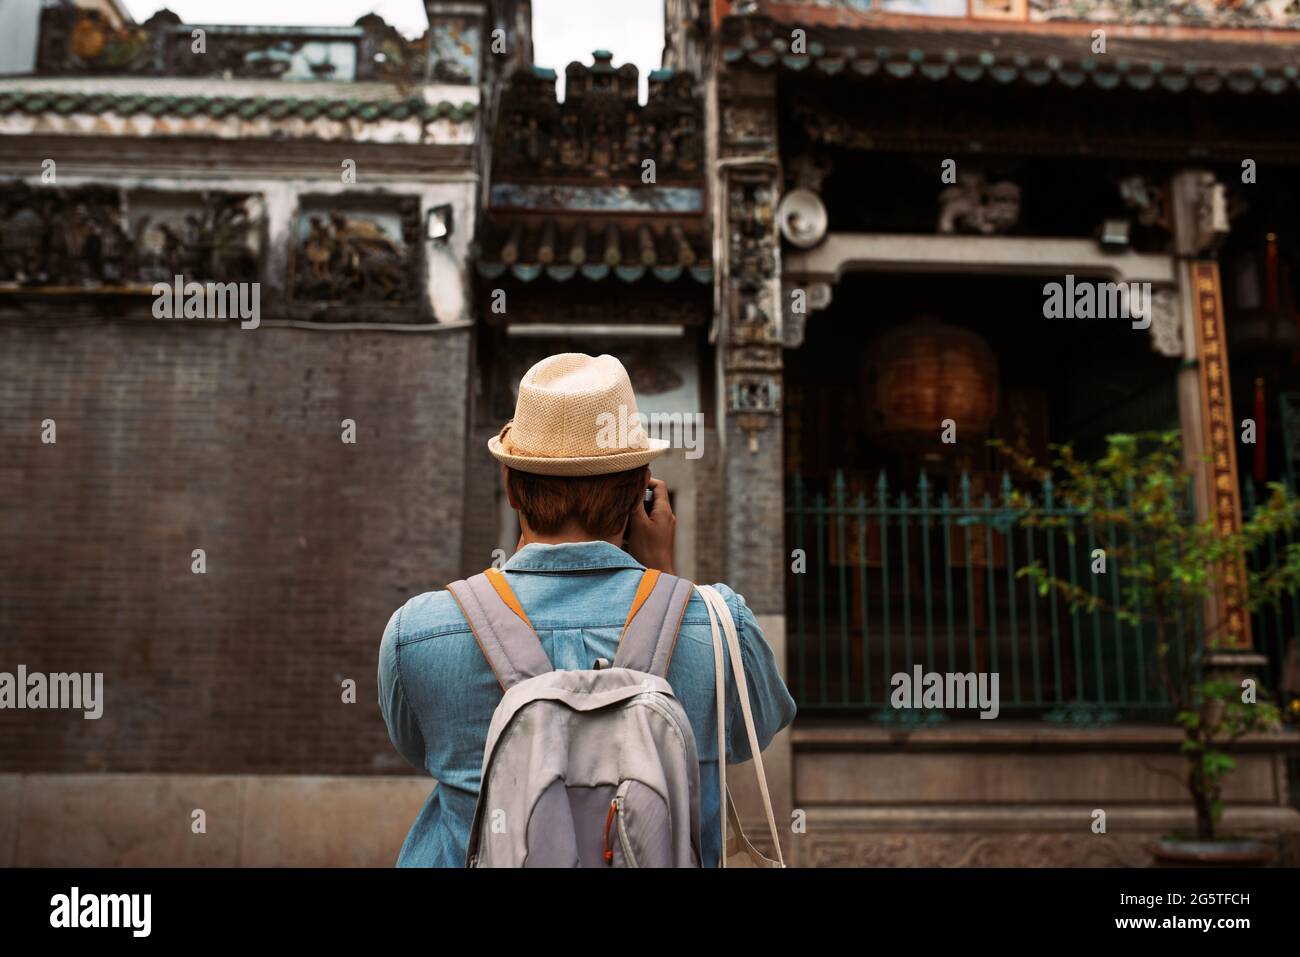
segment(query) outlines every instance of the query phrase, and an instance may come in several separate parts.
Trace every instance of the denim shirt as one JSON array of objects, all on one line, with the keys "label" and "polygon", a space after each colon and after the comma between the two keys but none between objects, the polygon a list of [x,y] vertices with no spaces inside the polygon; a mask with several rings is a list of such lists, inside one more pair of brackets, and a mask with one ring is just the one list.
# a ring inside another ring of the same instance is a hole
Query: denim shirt
[{"label": "denim shirt", "polygon": [[[480,784],[483,753],[492,715],[503,694],[467,623],[449,592],[437,591],[414,597],[392,615],[381,641],[378,670],[379,704],[394,746],[406,760],[428,772],[437,782],[410,830],[398,857],[397,866],[463,866]],[[589,669],[598,657],[613,661],[618,641],[644,567],[618,547],[599,541],[550,545],[530,544],[515,554],[501,569],[532,623],[554,668],[565,670]],[[667,677],[691,724],[700,761],[702,862],[716,867],[720,851],[716,705],[712,636],[704,601],[696,592],[687,605]],[[795,705],[780,676],[775,659],[743,598],[722,584],[718,585],[736,623],[760,748],[795,716]],[[733,680],[727,667],[727,763],[747,761],[751,754]]]}]

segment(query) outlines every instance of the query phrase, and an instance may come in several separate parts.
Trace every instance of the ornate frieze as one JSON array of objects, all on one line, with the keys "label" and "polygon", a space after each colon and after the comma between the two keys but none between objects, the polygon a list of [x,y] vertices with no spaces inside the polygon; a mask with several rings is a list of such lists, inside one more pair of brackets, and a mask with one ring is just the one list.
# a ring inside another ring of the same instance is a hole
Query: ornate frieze
[{"label": "ornate frieze", "polygon": [[667,186],[650,188],[627,185],[588,186],[559,183],[516,183],[507,181],[493,183],[490,190],[490,205],[495,209],[540,210],[565,210],[573,212],[643,214],[666,213],[703,215],[706,194],[703,187]]},{"label": "ornate frieze", "polygon": [[735,413],[753,413],[776,414],[781,410],[781,379],[780,374],[736,373],[728,376],[727,388],[728,392],[728,411]]},{"label": "ornate frieze", "polygon": [[124,284],[135,274],[134,252],[127,232],[123,196],[117,188],[91,187],[73,190],[40,190],[20,182],[7,185],[0,197],[0,282],[29,286]]},{"label": "ornate frieze", "polygon": [[[971,5],[971,13],[978,18],[1028,22],[1077,21],[1190,27],[1198,26],[1271,28],[1300,26],[1300,5],[1293,0],[1028,0],[1027,9],[1023,0],[982,0]],[[818,21],[840,26],[860,26],[872,12],[891,12],[963,19],[968,14],[965,0],[780,0],[779,5],[760,0],[732,0],[731,13],[742,16],[764,11],[781,20],[804,22],[803,7],[815,10]]]},{"label": "ornate frieze", "polygon": [[81,8],[70,0],[62,0],[44,8],[41,16],[36,69],[41,73],[84,73],[159,74],[166,61],[166,46],[173,27],[179,23],[179,18],[167,11],[160,11],[142,25],[115,26],[98,10]]},{"label": "ornate frieze", "polygon": [[169,194],[148,193],[132,194],[128,197],[129,214],[139,277],[149,282],[174,278],[177,274],[216,279],[229,282],[250,282],[258,279],[262,245],[263,201],[253,194],[201,193],[191,202],[178,202]]},{"label": "ornate frieze", "polygon": [[1152,24],[1168,26],[1206,26],[1272,28],[1300,28],[1300,4],[1292,0],[1229,0],[1119,0],[1029,0],[1029,20],[1034,21],[1087,21],[1132,24]]},{"label": "ornate frieze", "polygon": [[[775,217],[783,179],[778,159],[775,85],[772,75],[747,69],[725,70],[718,78],[718,100],[722,176],[718,185],[723,197],[724,214],[715,225],[726,255],[721,282],[721,306],[725,332],[722,346],[727,411],[746,437],[750,455],[757,455],[772,420],[781,414],[782,320],[779,231]],[[731,464],[743,471],[739,459]],[[779,449],[779,429],[774,434]]]},{"label": "ornate frieze", "polygon": [[780,345],[733,345],[728,355],[728,367],[734,371],[780,371],[783,364]]},{"label": "ornate frieze", "polygon": [[644,108],[637,103],[638,71],[631,63],[614,68],[610,52],[596,50],[592,67],[573,62],[566,70],[566,100],[557,103],[554,71],[537,68],[516,72],[504,87],[495,139],[494,178],[520,180],[572,177],[646,185],[647,159],[654,162],[653,184],[703,180],[703,111],[694,76],[662,70],[651,73],[648,99]]},{"label": "ornate frieze", "polygon": [[411,198],[370,197],[343,202],[335,198],[304,197],[297,219],[296,241],[292,251],[292,298],[295,304],[343,305],[364,310],[415,305],[418,295],[420,225],[418,200]]},{"label": "ornate frieze", "polygon": [[724,138],[730,143],[737,146],[754,145],[764,149],[773,142],[776,133],[775,124],[775,115],[768,104],[749,105],[740,104],[725,107],[722,112],[722,129]]},{"label": "ornate frieze", "polygon": [[428,313],[422,289],[423,244],[418,198],[384,195],[304,196],[288,236],[287,283],[279,273],[267,274],[267,247],[266,202],[259,194],[212,191],[127,190],[99,185],[72,187],[34,186],[18,181],[0,185],[0,291],[21,295],[80,290],[88,297],[111,295],[147,296],[158,282],[241,283],[268,282],[277,305],[289,318],[358,322],[413,322]]},{"label": "ornate frieze", "polygon": [[727,177],[727,213],[725,223],[728,258],[725,289],[730,341],[735,344],[780,342],[780,318],[777,232],[775,224],[776,183],[771,171],[759,170],[732,170]]},{"label": "ornate frieze", "polygon": [[427,82],[472,84],[478,82],[481,45],[477,18],[471,16],[439,17],[423,37],[408,40],[376,14],[365,15],[352,27],[275,27],[185,24],[171,10],[159,10],[142,25],[114,26],[98,10],[82,8],[69,0],[60,0],[42,11],[36,72],[43,74],[185,76],[218,76],[255,79],[358,81],[387,81],[409,86]]},{"label": "ornate frieze", "polygon": [[176,194],[133,192],[98,185],[73,188],[34,187],[20,181],[5,185],[0,196],[0,282],[25,287],[80,286],[88,289],[142,286],[181,275],[198,280],[230,282],[254,281],[258,278],[263,210],[261,200],[250,194],[211,192]]}]

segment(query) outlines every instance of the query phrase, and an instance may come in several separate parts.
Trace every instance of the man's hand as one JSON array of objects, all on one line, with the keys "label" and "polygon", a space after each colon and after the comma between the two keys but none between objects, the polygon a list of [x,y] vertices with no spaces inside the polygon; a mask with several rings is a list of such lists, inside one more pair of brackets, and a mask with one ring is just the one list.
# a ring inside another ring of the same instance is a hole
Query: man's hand
[{"label": "man's hand", "polygon": [[651,478],[648,486],[654,490],[654,500],[651,514],[646,514],[643,502],[639,499],[630,517],[626,542],[628,552],[644,566],[672,574],[676,518],[672,511],[666,484],[661,480]]}]

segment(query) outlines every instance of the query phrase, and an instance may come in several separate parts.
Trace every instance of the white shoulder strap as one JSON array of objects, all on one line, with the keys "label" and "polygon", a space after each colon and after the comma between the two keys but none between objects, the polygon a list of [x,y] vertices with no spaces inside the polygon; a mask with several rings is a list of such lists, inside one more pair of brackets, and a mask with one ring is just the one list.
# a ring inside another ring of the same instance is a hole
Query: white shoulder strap
[{"label": "white shoulder strap", "polygon": [[[729,819],[736,832],[736,840],[758,866],[785,867],[783,855],[757,736],[739,642],[733,618],[725,601],[715,588],[697,584],[696,589],[704,600],[709,615],[714,649],[718,724],[718,753],[721,835],[720,866],[725,867],[728,850],[727,830]],[[776,857],[775,861],[769,860],[752,847],[744,835],[726,783],[726,726],[724,659],[729,658],[735,680],[753,762]],[[724,654],[719,627],[720,621],[729,654]]]}]

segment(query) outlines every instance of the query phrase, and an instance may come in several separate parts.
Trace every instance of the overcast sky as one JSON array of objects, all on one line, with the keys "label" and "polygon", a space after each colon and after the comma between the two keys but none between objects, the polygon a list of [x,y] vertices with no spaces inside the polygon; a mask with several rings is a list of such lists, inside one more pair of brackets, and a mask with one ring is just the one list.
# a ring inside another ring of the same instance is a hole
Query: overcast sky
[{"label": "overcast sky", "polygon": [[[613,52],[615,65],[633,61],[641,71],[643,99],[646,73],[660,65],[663,45],[663,0],[533,0],[534,50],[536,63],[556,69],[563,83],[563,68],[575,60],[590,64],[592,50],[604,48]],[[291,25],[350,25],[366,13],[375,12],[408,36],[419,36],[428,25],[422,0],[124,0],[132,15],[141,23],[162,6],[173,10],[184,22]]]}]

